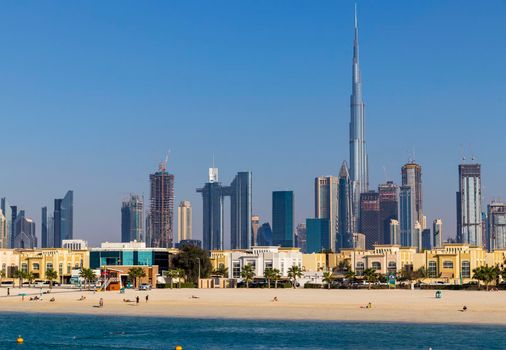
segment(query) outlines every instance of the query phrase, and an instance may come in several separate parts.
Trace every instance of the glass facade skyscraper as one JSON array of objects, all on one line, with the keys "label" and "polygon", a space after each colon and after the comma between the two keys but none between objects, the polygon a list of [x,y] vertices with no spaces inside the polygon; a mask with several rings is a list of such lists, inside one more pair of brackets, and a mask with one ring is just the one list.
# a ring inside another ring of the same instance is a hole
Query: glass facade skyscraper
[{"label": "glass facade skyscraper", "polygon": [[345,161],[344,161],[341,167],[339,175],[339,200],[338,209],[339,213],[338,220],[338,235],[337,250],[353,247],[353,215],[352,192],[352,186],[347,165]]},{"label": "glass facade skyscraper", "polygon": [[335,251],[337,243],[338,212],[338,203],[339,181],[338,177],[332,176],[322,176],[315,178],[315,218],[322,219],[329,219],[329,237],[328,241],[330,245],[328,249]]},{"label": "glass facade skyscraper", "polygon": [[294,247],[294,195],[293,191],[274,191],[272,194],[272,220],[273,244],[285,247]]},{"label": "glass facade skyscraper", "polygon": [[495,202],[488,205],[488,228],[489,250],[506,249],[506,204],[502,203],[497,203]]},{"label": "glass facade skyscraper", "polygon": [[460,243],[468,243],[472,245],[483,246],[482,228],[481,173],[481,168],[480,164],[461,164],[459,167],[459,190],[456,195],[457,199],[457,241]]},{"label": "glass facade skyscraper", "polygon": [[127,199],[122,202],[121,215],[121,242],[127,242],[136,241],[143,242],[145,239],[143,227],[144,221],[144,206],[143,199],[138,195],[134,194],[130,194],[128,199]]},{"label": "glass facade skyscraper", "polygon": [[374,191],[369,191],[361,194],[360,197],[360,233],[364,233],[366,240],[366,249],[373,249],[375,244],[383,244],[383,238],[380,234],[380,206],[379,193]]},{"label": "glass facade skyscraper", "polygon": [[54,204],[54,211],[53,216],[54,222],[53,237],[53,243],[54,247],[59,248],[62,246],[62,240],[73,239],[73,191],[68,191],[65,196],[61,199],[55,199]]},{"label": "glass facade skyscraper", "polygon": [[392,182],[388,182],[378,186],[379,200],[380,211],[379,216],[379,222],[380,235],[383,244],[394,244],[390,239],[390,224],[391,220],[398,220],[399,202],[399,187]]},{"label": "glass facade skyscraper", "polygon": [[331,246],[329,241],[329,237],[328,233],[329,229],[329,219],[319,218],[314,219],[306,219],[306,249],[307,253],[314,253],[331,250]]},{"label": "glass facade skyscraper", "polygon": [[411,186],[400,186],[399,203],[399,213],[400,235],[400,242],[401,246],[410,247],[415,245],[415,241],[413,237],[415,233],[415,222],[416,222],[414,206],[415,206],[415,201],[413,192]]}]

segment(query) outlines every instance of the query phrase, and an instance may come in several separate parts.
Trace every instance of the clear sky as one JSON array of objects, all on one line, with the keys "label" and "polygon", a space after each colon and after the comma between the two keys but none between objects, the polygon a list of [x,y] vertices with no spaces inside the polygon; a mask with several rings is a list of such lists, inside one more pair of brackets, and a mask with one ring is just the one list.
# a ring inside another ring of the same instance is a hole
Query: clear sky
[{"label": "clear sky", "polygon": [[[201,238],[201,198],[194,190],[205,182],[214,153],[222,182],[229,183],[237,171],[253,171],[253,208],[263,221],[270,221],[272,190],[295,190],[297,224],[313,214],[313,177],[338,173],[341,161],[348,158],[348,132],[353,30],[353,1],[123,1],[2,1],[0,5],[0,195],[22,208],[40,224],[40,206],[53,207],[53,199],[64,195],[69,188],[75,191],[75,236],[96,244],[102,240],[119,241],[121,200],[130,192],[148,194],[148,177],[170,148],[169,170],[176,175],[176,202],[189,199],[194,207],[194,236]],[[455,194],[458,185],[457,166],[463,155],[475,155],[482,166],[485,203],[494,198],[506,200],[504,140],[506,124],[506,2],[500,0],[480,1],[358,1],[362,72],[371,188],[388,179],[400,183],[400,167],[413,154],[423,168],[424,209],[430,223],[435,217],[443,217],[447,236],[455,236]]]}]

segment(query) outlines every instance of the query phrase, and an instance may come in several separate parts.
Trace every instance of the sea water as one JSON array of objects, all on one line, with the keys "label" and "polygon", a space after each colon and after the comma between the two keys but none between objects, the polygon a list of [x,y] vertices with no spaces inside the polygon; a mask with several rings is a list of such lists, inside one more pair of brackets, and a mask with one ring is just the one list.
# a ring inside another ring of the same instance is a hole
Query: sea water
[{"label": "sea water", "polygon": [[[74,315],[10,314],[2,313],[0,317],[0,349],[77,349],[81,350],[94,349],[175,349],[176,345],[181,345],[185,349],[434,349],[506,349],[506,327],[481,325],[425,324],[310,321],[256,320],[207,319]],[[24,345],[15,344],[19,334],[24,338]]]}]

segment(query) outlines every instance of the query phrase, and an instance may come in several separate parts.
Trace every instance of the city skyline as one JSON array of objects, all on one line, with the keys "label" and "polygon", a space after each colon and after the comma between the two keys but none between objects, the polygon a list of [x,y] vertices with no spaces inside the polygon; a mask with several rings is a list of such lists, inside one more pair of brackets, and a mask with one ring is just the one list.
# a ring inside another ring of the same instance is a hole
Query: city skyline
[{"label": "city skyline", "polygon": [[[75,57],[56,71],[48,55],[35,48],[39,63],[26,71],[26,61],[14,62],[23,50],[8,40],[3,46],[11,48],[0,62],[0,70],[6,78],[0,92],[3,102],[0,112],[1,119],[7,131],[4,145],[13,144],[17,148],[4,156],[10,170],[0,173],[0,195],[21,208],[37,222],[37,235],[40,239],[40,208],[69,188],[75,191],[75,220],[74,237],[87,239],[96,244],[102,239],[119,241],[121,198],[131,192],[149,195],[146,178],[168,148],[173,149],[168,168],[176,177],[175,202],[186,200],[194,203],[194,238],[201,239],[201,199],[193,190],[205,181],[206,173],[214,153],[225,183],[230,183],[237,171],[251,171],[253,175],[253,212],[272,224],[270,196],[273,190],[293,190],[295,194],[295,226],[311,217],[314,210],[313,183],[315,176],[337,175],[341,161],[348,158],[349,84],[353,37],[353,3],[329,4],[316,6],[306,3],[292,8],[285,18],[287,29],[280,29],[268,16],[256,15],[243,25],[226,16],[225,23],[239,28],[236,34],[227,34],[219,28],[214,32],[235,43],[244,38],[253,43],[280,45],[257,63],[246,57],[255,48],[241,45],[231,61],[222,58],[227,49],[222,44],[212,48],[202,44],[204,34],[183,32],[197,42],[195,49],[223,61],[201,62],[184,55],[182,75],[189,78],[190,87],[175,77],[167,62],[115,48],[127,58],[127,67],[110,67],[118,53],[106,49],[102,65],[94,61],[99,48],[120,33],[131,39],[134,31],[123,22],[129,17],[128,5],[117,15],[118,33],[101,23],[100,16],[113,16],[107,12],[95,13],[90,8],[69,35],[75,34],[92,51],[84,53],[91,61],[86,65]],[[506,54],[499,43],[506,33],[500,21],[506,12],[504,3],[490,3],[486,7],[470,3],[431,4],[413,11],[413,4],[392,3],[384,6],[364,1],[359,3],[361,60],[367,103],[370,189],[390,179],[400,185],[400,168],[412,155],[423,168],[424,213],[428,222],[442,217],[445,239],[456,235],[455,193],[459,189],[457,168],[464,154],[470,162],[473,155],[482,166],[483,208],[494,198],[506,198],[500,174],[506,167],[495,148],[503,121],[498,115],[506,107],[500,98],[506,75],[501,63]],[[191,14],[210,21],[206,14],[192,12],[190,7],[178,5],[173,11],[188,16],[169,28],[162,25],[171,15],[167,8],[162,8],[159,16],[149,7],[139,9],[149,13],[157,26],[141,30],[135,44],[154,50],[150,45],[165,41],[164,30],[186,27]],[[174,91],[167,88],[150,96],[143,94],[127,104],[128,111],[121,107],[138,89],[123,90],[118,83],[163,86],[153,75],[159,71],[172,88],[183,83],[176,110],[161,102]],[[44,42],[54,38],[65,41],[71,38],[55,32],[63,20],[48,23],[36,16],[34,12],[23,13],[43,28],[37,36]],[[31,140],[19,146],[15,141],[19,137],[14,121],[25,116],[32,127]],[[23,43],[32,39],[7,18],[1,27]],[[226,63],[235,63],[232,67],[238,78],[225,74],[224,82],[211,88],[209,82],[225,72]],[[72,67],[79,75],[78,86],[64,93],[69,84],[64,76]],[[160,123],[152,134],[147,135],[151,127],[133,122],[147,115]],[[229,5],[226,14],[244,14],[249,5]],[[210,110],[204,114],[189,103],[194,97]],[[15,4],[2,11],[14,18],[22,14]],[[265,43],[266,34],[254,30],[260,23],[266,25],[272,38]],[[98,30],[105,30],[106,38],[94,43],[89,41]],[[486,114],[492,116],[492,124],[471,122]],[[257,127],[241,134],[244,123],[250,118]],[[20,103],[21,91],[39,111]],[[80,32],[81,21],[89,21],[91,34]],[[276,13],[287,9],[257,5],[259,9]],[[84,110],[77,96],[82,93],[90,107]],[[78,131],[79,119],[89,115],[88,124]],[[243,67],[251,68],[259,77],[241,74]],[[74,19],[72,7],[63,5],[61,10]],[[169,36],[169,41],[184,51],[185,45]],[[56,135],[63,139],[57,146],[47,140]],[[138,62],[153,62],[153,68],[140,68]],[[298,25],[308,15],[312,27]],[[217,120],[221,127],[214,127],[204,119]],[[212,138],[195,128],[211,129]],[[212,68],[214,63],[215,73],[203,73],[203,67]],[[447,24],[447,13],[452,13],[452,26]],[[104,84],[101,91],[93,92],[97,84]],[[114,77],[120,73],[126,74],[124,81]],[[306,84],[310,89],[288,87]],[[317,156],[311,150],[315,147],[322,151]],[[87,78],[81,75],[87,72],[96,72]],[[54,45],[49,45],[57,53],[63,53]],[[118,179],[118,168],[126,169]],[[112,98],[102,100],[100,92]],[[393,131],[395,141],[386,138]],[[187,137],[195,133],[201,140]],[[32,168],[37,169],[37,179],[32,174]],[[313,66],[307,70],[306,60]],[[165,47],[164,59],[170,50]],[[231,125],[238,116],[237,126]]]}]

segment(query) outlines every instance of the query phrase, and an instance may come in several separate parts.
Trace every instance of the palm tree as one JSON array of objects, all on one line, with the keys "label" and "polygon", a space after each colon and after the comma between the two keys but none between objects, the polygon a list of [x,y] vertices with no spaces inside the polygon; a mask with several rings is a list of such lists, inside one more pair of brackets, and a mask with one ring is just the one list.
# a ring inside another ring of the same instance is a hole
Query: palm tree
[{"label": "palm tree", "polygon": [[29,273],[25,273],[25,278],[28,279],[29,283],[29,286],[31,289],[32,285],[32,284],[35,278],[34,274],[31,272],[27,272]]},{"label": "palm tree", "polygon": [[244,266],[241,272],[241,276],[244,280],[246,283],[246,287],[249,288],[249,283],[252,281],[255,274],[254,269],[253,271],[253,266],[249,264],[248,264]]},{"label": "palm tree", "polygon": [[222,264],[220,264],[218,268],[213,271],[213,274],[221,277],[224,278],[228,276],[228,268],[226,267]]},{"label": "palm tree", "polygon": [[346,272],[345,277],[347,279],[351,281],[355,279],[356,275],[354,271],[350,270]]},{"label": "palm tree", "polygon": [[138,281],[141,277],[142,278],[146,277],[146,274],[143,268],[139,267],[133,267],[129,269],[128,274],[129,279],[134,282],[134,287],[137,288],[138,286]]},{"label": "palm tree", "polygon": [[272,287],[271,286],[271,282],[274,278],[275,272],[273,268],[267,267],[269,268],[265,268],[264,272],[264,276],[267,280],[268,284],[268,288]]},{"label": "palm tree", "polygon": [[174,288],[173,287],[173,280],[174,278],[178,278],[180,275],[180,269],[172,269],[170,270],[165,272],[165,276],[170,278],[170,289]]},{"label": "palm tree", "polygon": [[88,268],[82,268],[80,272],[79,276],[84,279],[85,285],[85,287],[88,286],[88,290],[90,287],[92,281],[93,283],[96,279],[96,276],[93,270]]},{"label": "palm tree", "polygon": [[25,276],[25,272],[22,272],[24,271],[17,269],[19,270],[14,271],[12,275],[12,277],[16,279],[17,278],[19,282],[19,286],[17,287],[21,288],[23,281],[23,280]]},{"label": "palm tree", "polygon": [[275,282],[275,287],[277,290],[277,285],[279,280],[280,280],[282,276],[280,270],[275,268],[273,269],[272,270],[273,273],[271,279]]},{"label": "palm tree", "polygon": [[4,270],[0,270],[0,284],[1,286],[2,279],[6,277],[6,271]]},{"label": "palm tree", "polygon": [[364,278],[368,283],[368,289],[372,288],[371,287],[371,283],[376,282],[378,279],[378,274],[377,274],[375,269],[371,268],[368,268],[364,270],[363,274]]},{"label": "palm tree", "polygon": [[51,268],[46,270],[45,275],[46,279],[48,279],[50,283],[50,289],[52,289],[53,283],[54,280],[58,278],[58,274],[57,271]]},{"label": "palm tree", "polygon": [[302,277],[302,272],[299,266],[295,265],[294,265],[288,269],[288,276],[291,280],[292,278],[293,287],[296,288],[297,281],[297,277],[298,278]]},{"label": "palm tree", "polygon": [[334,279],[332,272],[328,272],[328,271],[323,273],[323,283],[324,281],[327,285],[328,290],[329,289],[331,288],[331,284]]},{"label": "palm tree", "polygon": [[351,270],[351,266],[349,261],[347,260],[343,260],[339,262],[337,268],[337,272],[341,274],[345,274],[346,272]]},{"label": "palm tree", "polygon": [[486,287],[487,292],[489,289],[489,284],[496,279],[499,273],[500,272],[498,267],[497,266],[493,267],[489,267],[487,264],[486,266],[482,266],[477,268],[473,270],[473,274],[474,272],[473,278],[484,282]]}]

